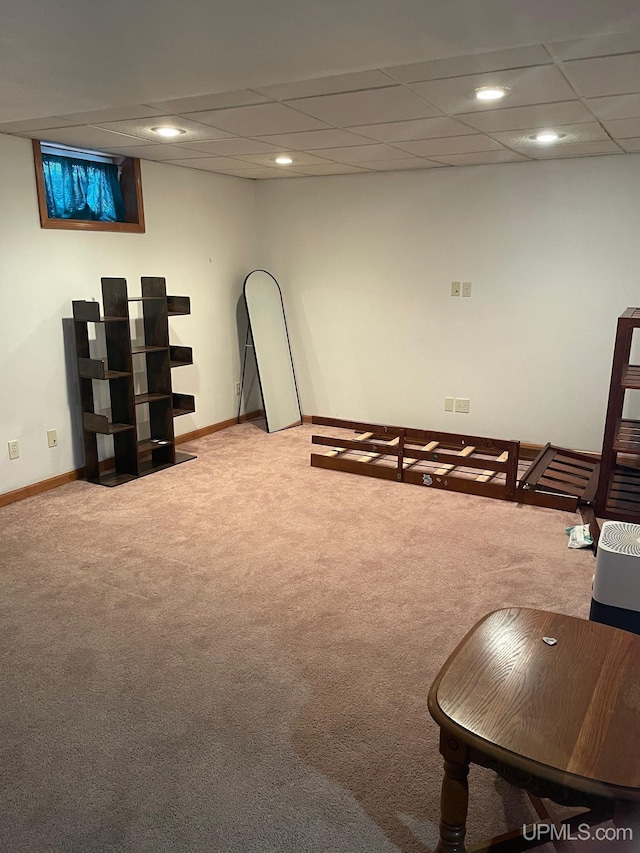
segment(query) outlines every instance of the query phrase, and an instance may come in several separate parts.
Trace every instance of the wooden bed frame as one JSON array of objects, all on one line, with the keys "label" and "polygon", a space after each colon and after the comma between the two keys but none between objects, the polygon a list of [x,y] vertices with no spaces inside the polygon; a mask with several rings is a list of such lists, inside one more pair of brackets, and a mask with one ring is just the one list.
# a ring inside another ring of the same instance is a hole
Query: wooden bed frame
[{"label": "wooden bed frame", "polygon": [[419,485],[574,512],[581,507],[590,507],[594,499],[599,475],[599,457],[547,445],[537,454],[520,442],[459,434],[375,424],[314,416],[311,423],[356,432],[354,437],[312,435],[312,444],[330,448],[323,453],[311,453],[311,466]]}]

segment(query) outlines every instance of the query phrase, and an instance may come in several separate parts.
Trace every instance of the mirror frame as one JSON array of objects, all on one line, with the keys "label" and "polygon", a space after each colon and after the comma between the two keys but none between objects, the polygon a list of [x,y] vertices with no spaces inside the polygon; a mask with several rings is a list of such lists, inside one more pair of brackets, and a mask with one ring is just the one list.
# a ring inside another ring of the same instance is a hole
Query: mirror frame
[{"label": "mirror frame", "polygon": [[[253,269],[245,278],[243,285],[243,294],[248,323],[247,332],[247,342],[250,334],[261,396],[264,408],[266,426],[269,433],[277,431],[302,424],[302,413],[289,336],[281,288],[275,277],[265,269]],[[251,315],[247,298],[247,282],[254,273],[263,273],[271,278],[277,289],[284,327],[287,348],[289,356],[291,371],[296,398],[298,414],[298,421],[273,430],[270,429],[267,405],[264,394],[258,354],[255,345],[255,340],[251,320]]]}]

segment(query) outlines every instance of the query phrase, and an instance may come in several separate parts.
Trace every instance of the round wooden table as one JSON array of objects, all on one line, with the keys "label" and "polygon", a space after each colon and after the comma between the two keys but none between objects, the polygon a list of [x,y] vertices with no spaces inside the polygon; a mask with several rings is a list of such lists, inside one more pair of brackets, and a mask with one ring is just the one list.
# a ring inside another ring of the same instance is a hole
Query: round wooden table
[{"label": "round wooden table", "polygon": [[595,810],[594,822],[612,816],[615,804],[640,799],[640,636],[597,623],[550,612],[523,608],[508,608],[488,614],[463,639],[437,675],[429,694],[429,710],[441,729],[440,745],[445,771],[442,788],[439,853],[463,853],[468,800],[467,776],[471,762],[493,769],[509,782],[529,792],[541,818],[548,818],[540,797],[565,805],[583,805]]}]

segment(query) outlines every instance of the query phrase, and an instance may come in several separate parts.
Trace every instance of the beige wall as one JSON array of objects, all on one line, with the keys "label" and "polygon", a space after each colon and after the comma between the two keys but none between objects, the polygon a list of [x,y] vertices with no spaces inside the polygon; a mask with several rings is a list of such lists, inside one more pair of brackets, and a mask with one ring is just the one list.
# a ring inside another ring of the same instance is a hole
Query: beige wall
[{"label": "beige wall", "polygon": [[[157,163],[141,163],[147,230],[145,235],[71,232],[40,229],[30,141],[0,134],[0,494],[82,466],[82,444],[78,434],[69,359],[64,357],[63,318],[71,317],[71,300],[101,298],[100,281],[101,276],[125,277],[134,296],[142,275],[166,276],[169,293],[191,296],[192,315],[171,319],[172,342],[193,346],[194,365],[173,370],[174,390],[196,395],[196,413],[175,421],[178,434],[234,417],[238,409],[234,386],[241,370],[235,310],[246,274],[253,268],[256,223],[254,183]],[[20,459],[9,462],[6,441],[19,439]],[[58,448],[47,448],[46,429],[58,429]]]},{"label": "beige wall", "polygon": [[[628,305],[640,306],[640,154],[555,161],[263,182],[257,186],[259,229],[258,263],[279,278],[286,303],[303,408],[308,413],[483,435],[600,450],[617,317]],[[445,395],[471,399],[469,415],[444,413]],[[451,298],[451,281],[472,280],[472,298]]]},{"label": "beige wall", "polygon": [[[63,319],[71,316],[71,299],[100,298],[100,276],[126,276],[134,290],[141,275],[164,275],[170,292],[192,297],[192,316],[172,319],[172,341],[194,347],[194,365],[174,371],[175,390],[196,395],[197,412],[175,422],[179,434],[236,416],[234,385],[241,371],[236,313],[245,275],[254,267],[267,268],[279,279],[284,295],[303,412],[600,450],[617,316],[629,305],[640,305],[640,155],[367,175],[249,182],[157,163],[142,163],[147,231],[145,235],[90,234],[41,230],[38,220],[30,141],[0,134],[0,494],[68,471],[83,464],[73,386],[72,361],[64,348]],[[470,397],[470,415],[444,413],[444,396]],[[452,280],[472,280],[473,294],[469,300],[449,296]],[[6,441],[19,439],[21,459],[9,462]],[[47,449],[46,429],[58,429],[59,448]]]}]

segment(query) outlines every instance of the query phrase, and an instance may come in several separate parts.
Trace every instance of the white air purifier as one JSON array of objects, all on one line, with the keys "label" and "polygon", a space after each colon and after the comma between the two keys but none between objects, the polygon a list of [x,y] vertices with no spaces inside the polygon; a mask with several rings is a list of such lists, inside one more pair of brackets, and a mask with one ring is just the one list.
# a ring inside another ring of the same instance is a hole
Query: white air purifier
[{"label": "white air purifier", "polygon": [[640,525],[617,521],[608,521],[603,524],[598,544],[597,555],[590,614],[589,619],[640,634]]}]

